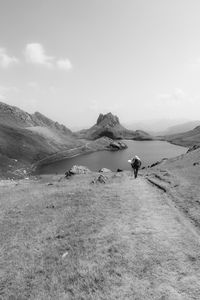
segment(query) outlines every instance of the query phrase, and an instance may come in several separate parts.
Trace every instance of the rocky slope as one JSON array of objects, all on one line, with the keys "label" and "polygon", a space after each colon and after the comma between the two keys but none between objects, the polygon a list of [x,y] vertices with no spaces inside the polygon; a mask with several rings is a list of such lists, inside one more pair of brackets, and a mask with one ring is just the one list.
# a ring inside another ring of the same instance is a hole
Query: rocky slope
[{"label": "rocky slope", "polygon": [[118,117],[113,115],[112,113],[109,113],[104,115],[100,114],[95,125],[88,129],[78,132],[77,135],[78,136],[82,138],[86,138],[92,140],[94,140],[103,136],[105,136],[114,139],[125,139],[144,140],[150,140],[154,138],[147,133],[143,131],[138,130],[134,131],[126,129],[126,128],[121,125]]},{"label": "rocky slope", "polygon": [[61,133],[67,134],[71,134],[72,132],[67,127],[63,125],[53,121],[42,114],[38,112],[33,113],[35,114],[30,114],[14,106],[11,106],[2,102],[0,102],[0,123],[5,125],[23,128],[28,128],[40,126],[43,127],[47,127],[53,130],[58,131]]}]

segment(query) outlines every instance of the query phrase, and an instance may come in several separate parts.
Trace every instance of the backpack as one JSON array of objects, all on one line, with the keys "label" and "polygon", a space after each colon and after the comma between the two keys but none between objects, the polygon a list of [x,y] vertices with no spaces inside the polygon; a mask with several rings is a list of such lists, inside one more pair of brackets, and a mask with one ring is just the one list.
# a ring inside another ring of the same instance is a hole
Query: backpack
[{"label": "backpack", "polygon": [[141,160],[136,158],[134,158],[131,164],[132,168],[140,168],[141,164]]}]

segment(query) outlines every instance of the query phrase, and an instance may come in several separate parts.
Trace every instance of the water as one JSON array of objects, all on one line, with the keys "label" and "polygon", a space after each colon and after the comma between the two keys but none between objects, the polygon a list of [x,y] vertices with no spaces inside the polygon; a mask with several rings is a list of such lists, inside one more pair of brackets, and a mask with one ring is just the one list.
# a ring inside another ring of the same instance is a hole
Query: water
[{"label": "water", "polygon": [[164,158],[169,158],[177,156],[186,153],[187,148],[179,146],[174,145],[164,141],[127,141],[123,141],[128,145],[127,149],[120,151],[113,152],[109,151],[101,151],[83,155],[60,161],[55,162],[46,166],[42,166],[38,172],[41,174],[50,174],[54,173],[63,174],[74,165],[82,165],[87,167],[93,171],[97,171],[103,167],[116,171],[118,168],[124,170],[131,170],[131,166],[127,161],[135,155],[137,155],[141,158],[142,162],[142,166],[146,166],[158,161]]}]

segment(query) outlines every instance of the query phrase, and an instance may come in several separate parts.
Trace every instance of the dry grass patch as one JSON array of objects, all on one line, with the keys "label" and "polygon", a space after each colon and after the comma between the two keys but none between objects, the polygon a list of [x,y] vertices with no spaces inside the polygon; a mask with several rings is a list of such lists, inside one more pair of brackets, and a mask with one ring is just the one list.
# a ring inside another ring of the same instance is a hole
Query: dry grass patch
[{"label": "dry grass patch", "polygon": [[110,287],[115,285],[119,287],[122,283],[122,269],[126,268],[128,263],[125,257],[126,245],[119,243],[117,232],[109,231],[109,225],[106,230],[102,230],[114,216],[117,197],[111,198],[107,194],[111,186],[105,187],[104,192],[99,185],[91,185],[91,175],[89,176],[77,176],[72,179],[58,182],[58,177],[51,179],[52,185],[48,186],[48,180],[52,178],[47,177],[40,181],[27,183],[22,181],[16,186],[10,188],[6,187],[2,191],[1,203],[2,215],[0,220],[2,245],[1,250],[0,296],[5,299],[12,295],[16,299],[107,299],[112,292]]}]

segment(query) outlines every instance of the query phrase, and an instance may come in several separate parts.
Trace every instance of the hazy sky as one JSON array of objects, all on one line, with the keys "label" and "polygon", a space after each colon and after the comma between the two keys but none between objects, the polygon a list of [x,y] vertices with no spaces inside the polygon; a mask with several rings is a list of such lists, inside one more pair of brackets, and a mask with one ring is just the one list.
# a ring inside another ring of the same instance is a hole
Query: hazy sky
[{"label": "hazy sky", "polygon": [[0,0],[0,97],[1,101],[17,106],[31,113],[37,110],[51,118],[65,124],[69,127],[91,125],[95,122],[99,113],[111,112],[118,115],[121,121],[125,123],[148,119],[173,118],[200,119],[200,0]]}]

